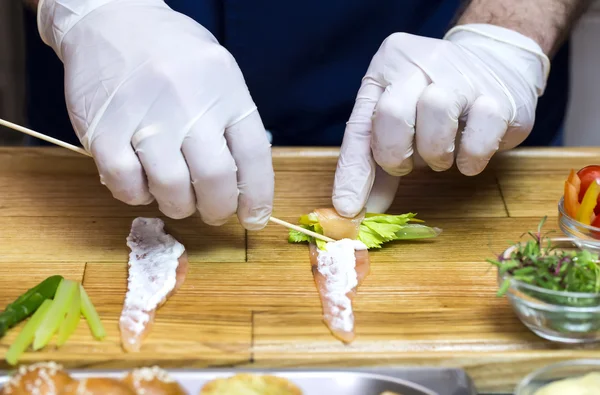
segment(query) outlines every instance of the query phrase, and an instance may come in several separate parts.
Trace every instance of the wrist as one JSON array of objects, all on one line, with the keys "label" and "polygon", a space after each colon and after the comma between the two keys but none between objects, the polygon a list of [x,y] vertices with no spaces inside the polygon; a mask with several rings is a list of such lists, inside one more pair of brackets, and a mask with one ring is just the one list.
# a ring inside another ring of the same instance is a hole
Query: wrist
[{"label": "wrist", "polygon": [[58,57],[62,60],[62,55],[61,46],[65,35],[81,20],[93,11],[107,4],[114,2],[119,0],[39,0],[37,12],[37,21],[38,31],[43,42],[54,50]]},{"label": "wrist", "polygon": [[123,3],[124,8],[127,4],[138,5],[150,4],[167,7],[164,0],[39,0],[37,11],[37,21],[38,31],[43,42],[54,50],[58,57],[62,60],[62,46],[64,38],[73,27],[93,12],[105,6],[117,3]]},{"label": "wrist", "polygon": [[[527,55],[523,64],[523,72],[528,74],[528,80],[533,81],[537,92],[538,96],[542,95],[545,88],[550,70],[550,60],[538,43],[532,39],[516,31],[506,28],[489,24],[468,24],[464,25],[458,25],[449,30],[444,37],[444,39],[460,45],[475,46],[483,48],[488,48],[490,39],[501,45],[516,51],[524,51]],[[507,61],[516,62],[518,58],[513,58]]]}]

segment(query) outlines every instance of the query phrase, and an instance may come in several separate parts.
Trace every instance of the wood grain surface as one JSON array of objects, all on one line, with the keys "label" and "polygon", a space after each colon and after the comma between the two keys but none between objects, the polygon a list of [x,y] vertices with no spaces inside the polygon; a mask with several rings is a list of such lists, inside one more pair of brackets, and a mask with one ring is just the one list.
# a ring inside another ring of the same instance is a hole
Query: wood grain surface
[{"label": "wood grain surface", "polygon": [[[504,298],[496,298],[496,274],[484,260],[499,253],[524,232],[534,228],[545,214],[550,217],[546,229],[557,229],[557,206],[568,171],[599,161],[600,149],[519,149],[497,156],[482,175],[465,178],[454,169],[440,174],[422,168],[403,178],[391,213],[415,212],[429,224],[444,229],[438,240],[393,243],[371,253],[372,271],[355,298],[357,340],[347,347],[332,337],[321,321],[321,308],[310,270],[307,246],[287,244],[287,230],[271,223],[261,232],[246,232],[234,218],[223,227],[206,227],[198,216],[179,221],[165,219],[168,230],[186,246],[190,257],[190,271],[182,288],[157,314],[156,325],[138,354],[126,354],[121,350],[117,325],[126,287],[128,250],[124,241],[135,216],[161,216],[154,205],[133,208],[115,200],[99,182],[93,161],[58,148],[1,148],[0,153],[0,303],[2,307],[48,275],[59,274],[83,282],[106,325],[108,336],[102,343],[93,340],[84,320],[71,340],[60,349],[51,346],[41,352],[25,354],[23,363],[52,359],[69,367],[124,368],[153,364],[169,367],[257,366],[264,367],[451,366],[465,368],[481,392],[511,391],[519,380],[533,369],[559,360],[600,356],[600,346],[563,346],[537,337],[521,324]],[[279,148],[274,150],[276,177],[275,216],[292,222],[314,208],[331,206],[331,191],[338,151],[324,148],[306,149]],[[0,340],[2,357],[22,325]]]}]

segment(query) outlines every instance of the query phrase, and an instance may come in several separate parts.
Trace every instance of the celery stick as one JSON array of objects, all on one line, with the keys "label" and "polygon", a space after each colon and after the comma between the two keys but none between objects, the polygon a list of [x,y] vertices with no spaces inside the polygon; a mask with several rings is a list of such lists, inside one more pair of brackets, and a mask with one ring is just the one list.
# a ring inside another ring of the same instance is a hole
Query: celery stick
[{"label": "celery stick", "polygon": [[63,277],[59,275],[55,275],[46,279],[34,287],[25,292],[14,301],[6,307],[4,311],[0,315],[0,336],[4,336],[7,330],[32,315],[44,300],[53,298],[59,284]]},{"label": "celery stick", "polygon": [[5,357],[7,362],[11,365],[16,365],[18,359],[26,349],[30,346],[34,339],[35,333],[38,328],[42,323],[50,310],[53,302],[49,299],[45,299],[25,325],[15,340],[11,345]]},{"label": "celery stick", "polygon": [[56,332],[63,321],[73,299],[73,297],[77,288],[77,284],[75,281],[64,279],[61,282],[57,290],[49,312],[44,321],[36,331],[33,346],[33,350],[39,350],[48,344],[53,336]]},{"label": "celery stick", "polygon": [[436,237],[443,232],[440,228],[431,227],[419,224],[410,224],[403,226],[400,230],[395,233],[395,240],[410,240],[426,238],[431,238]]},{"label": "celery stick", "polygon": [[71,303],[68,311],[65,318],[60,327],[58,333],[57,346],[61,346],[65,344],[68,339],[73,333],[76,329],[79,324],[81,316],[81,305],[80,290],[78,286],[75,289],[75,294]]},{"label": "celery stick", "polygon": [[106,335],[106,333],[99,316],[91,300],[82,285],[80,283],[81,309],[82,313],[86,319],[91,331],[93,336],[98,340],[102,340]]}]

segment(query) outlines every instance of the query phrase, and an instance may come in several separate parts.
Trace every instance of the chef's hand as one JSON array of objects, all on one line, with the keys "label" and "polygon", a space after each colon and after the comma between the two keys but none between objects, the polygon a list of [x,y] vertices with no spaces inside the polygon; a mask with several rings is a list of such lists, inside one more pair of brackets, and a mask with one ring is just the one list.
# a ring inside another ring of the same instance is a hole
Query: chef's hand
[{"label": "chef's hand", "polygon": [[441,171],[451,168],[455,160],[460,173],[470,176],[480,173],[496,151],[516,147],[527,137],[533,126],[537,99],[544,91],[550,65],[548,58],[534,41],[514,31],[491,25],[461,25],[451,30],[443,40],[398,33],[389,36],[376,53],[361,84],[352,114],[347,125],[336,172],[333,195],[333,205],[342,216],[355,216],[366,204],[369,211],[385,212],[391,205],[399,183],[399,177],[410,173],[413,167],[413,158],[417,153],[432,170]]},{"label": "chef's hand", "polygon": [[170,9],[163,0],[42,0],[37,11],[41,38],[55,51],[65,65],[65,88],[68,111],[75,130],[85,149],[93,155],[103,183],[109,188],[115,198],[132,205],[148,204],[156,199],[162,212],[173,219],[191,216],[197,208],[205,223],[221,226],[235,212],[246,229],[259,229],[265,226],[272,210],[274,183],[270,145],[264,127],[237,63],[229,52],[221,46],[210,32],[191,19]]}]

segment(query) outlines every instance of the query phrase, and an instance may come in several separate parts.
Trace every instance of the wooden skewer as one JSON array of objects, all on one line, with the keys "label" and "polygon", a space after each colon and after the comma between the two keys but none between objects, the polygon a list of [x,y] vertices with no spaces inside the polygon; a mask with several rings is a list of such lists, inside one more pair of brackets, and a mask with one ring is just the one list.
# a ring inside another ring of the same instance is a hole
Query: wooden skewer
[{"label": "wooden skewer", "polygon": [[[85,150],[81,148],[32,130],[0,118],[0,124],[14,130],[37,138],[70,150],[89,157],[93,156]],[[327,242],[336,242],[333,239],[287,222],[274,217],[270,217],[269,220],[275,223],[302,233]]]},{"label": "wooden skewer", "polygon": [[83,149],[79,147],[70,144],[54,138],[45,135],[24,127],[2,119],[0,117],[0,125],[2,125],[12,129],[37,138],[54,144],[78,153],[91,157],[92,155]]},{"label": "wooden skewer", "polygon": [[313,237],[327,242],[335,242],[335,240],[328,237],[295,225],[271,216],[269,219],[270,221],[278,224],[283,226],[297,231]]}]

